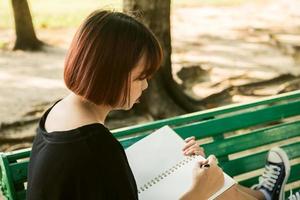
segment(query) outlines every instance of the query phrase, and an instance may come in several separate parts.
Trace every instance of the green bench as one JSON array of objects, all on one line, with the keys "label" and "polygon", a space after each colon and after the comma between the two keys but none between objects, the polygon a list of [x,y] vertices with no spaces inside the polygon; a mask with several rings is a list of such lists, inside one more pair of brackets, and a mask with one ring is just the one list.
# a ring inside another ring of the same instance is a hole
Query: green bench
[{"label": "green bench", "polygon": [[[125,148],[139,140],[156,129],[169,124],[183,138],[194,135],[202,143],[207,155],[212,154],[216,155],[223,170],[234,178],[243,185],[250,186],[257,182],[258,177],[264,166],[266,153],[272,146],[281,146],[287,153],[292,163],[291,175],[286,186],[286,190],[300,188],[300,90],[249,103],[226,106],[179,116],[162,120],[155,121],[150,123],[117,129],[112,131]],[[5,197],[10,200],[25,199],[26,189],[28,159],[30,155],[30,149],[26,149],[5,153],[1,153],[1,161],[0,186]]]}]

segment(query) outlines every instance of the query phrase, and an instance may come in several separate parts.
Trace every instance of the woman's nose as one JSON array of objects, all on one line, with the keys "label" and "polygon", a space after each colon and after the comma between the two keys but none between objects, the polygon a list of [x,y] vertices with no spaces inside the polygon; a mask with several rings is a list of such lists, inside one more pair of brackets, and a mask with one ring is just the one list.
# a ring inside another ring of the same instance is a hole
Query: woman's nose
[{"label": "woman's nose", "polygon": [[148,88],[148,82],[146,78],[143,82],[143,90],[144,90]]}]

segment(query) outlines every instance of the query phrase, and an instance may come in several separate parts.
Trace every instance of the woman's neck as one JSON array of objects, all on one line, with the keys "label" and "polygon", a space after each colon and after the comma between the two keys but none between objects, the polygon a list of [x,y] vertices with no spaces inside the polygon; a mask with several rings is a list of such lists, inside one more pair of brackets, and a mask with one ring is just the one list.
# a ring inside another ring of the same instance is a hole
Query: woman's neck
[{"label": "woman's neck", "polygon": [[68,101],[74,105],[79,107],[83,109],[88,112],[89,112],[90,116],[92,117],[98,122],[102,124],[104,124],[106,118],[108,114],[112,109],[110,106],[102,105],[97,105],[91,102],[87,101],[83,99],[79,96],[73,93],[71,93],[64,99],[67,101]]}]

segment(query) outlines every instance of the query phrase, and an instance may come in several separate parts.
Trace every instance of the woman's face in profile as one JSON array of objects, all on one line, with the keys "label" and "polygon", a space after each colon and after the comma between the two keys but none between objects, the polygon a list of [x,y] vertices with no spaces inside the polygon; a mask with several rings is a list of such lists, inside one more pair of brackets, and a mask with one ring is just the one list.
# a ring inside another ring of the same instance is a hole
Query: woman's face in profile
[{"label": "woman's face in profile", "polygon": [[140,76],[145,66],[145,57],[143,56],[140,60],[137,65],[131,72],[129,83],[130,88],[130,92],[128,98],[127,103],[120,107],[122,108],[119,109],[127,110],[131,109],[135,103],[139,103],[139,99],[141,96],[143,91],[148,88],[148,83],[146,77],[145,79],[141,79]]}]

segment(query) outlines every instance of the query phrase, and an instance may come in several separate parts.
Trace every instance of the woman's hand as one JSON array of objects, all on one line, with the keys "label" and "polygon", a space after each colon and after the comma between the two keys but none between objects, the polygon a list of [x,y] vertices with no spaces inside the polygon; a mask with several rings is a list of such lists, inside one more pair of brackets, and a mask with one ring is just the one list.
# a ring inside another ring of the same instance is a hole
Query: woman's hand
[{"label": "woman's hand", "polygon": [[[224,177],[222,169],[218,167],[216,158],[214,155],[210,155],[206,160],[198,162],[194,168],[193,171],[193,182],[192,186],[189,191],[188,191],[179,199],[182,200],[202,200],[207,199],[213,195],[215,193],[223,186],[224,182]],[[206,164],[209,164],[209,167],[200,167]]]},{"label": "woman's hand", "polygon": [[204,157],[205,157],[205,153],[203,148],[199,146],[198,142],[196,141],[194,136],[190,137],[189,137],[185,139],[186,144],[185,145],[182,150],[184,155],[188,156],[195,155],[200,155]]}]

